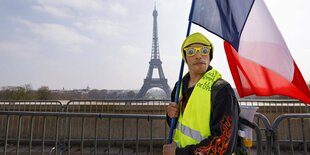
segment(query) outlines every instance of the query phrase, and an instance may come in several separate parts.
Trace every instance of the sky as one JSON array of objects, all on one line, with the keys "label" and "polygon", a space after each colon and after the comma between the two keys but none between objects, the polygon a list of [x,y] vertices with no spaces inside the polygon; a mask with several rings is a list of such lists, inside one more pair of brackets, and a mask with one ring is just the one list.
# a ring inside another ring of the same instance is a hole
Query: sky
[{"label": "sky", "polygon": [[[83,89],[87,86],[91,89],[132,89],[137,90],[141,88],[148,71],[152,48],[153,13],[155,0],[45,0],[0,0],[0,87],[31,85],[34,90],[46,85],[51,89]],[[310,48],[309,44],[310,26],[310,9],[310,0],[266,0],[265,2],[284,38],[288,47],[306,82],[310,82]],[[178,79],[181,61],[180,47],[186,35],[188,23],[188,16],[191,4],[191,0],[156,0],[156,7],[158,14],[158,29],[160,57],[165,77],[168,79],[168,83],[172,88]],[[223,40],[195,25],[192,25],[191,33],[200,32],[206,35],[213,43],[215,48],[214,55],[211,65],[221,72],[224,79],[230,82],[235,87],[228,65],[223,47]],[[154,78],[158,77],[158,74],[154,73]]]}]

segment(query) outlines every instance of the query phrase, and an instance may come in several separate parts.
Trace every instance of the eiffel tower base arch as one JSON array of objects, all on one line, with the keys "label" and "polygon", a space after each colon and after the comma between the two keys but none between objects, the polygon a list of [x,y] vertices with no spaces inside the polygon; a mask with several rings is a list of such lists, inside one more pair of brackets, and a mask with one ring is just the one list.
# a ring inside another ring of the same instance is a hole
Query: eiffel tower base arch
[{"label": "eiffel tower base arch", "polygon": [[145,94],[146,96],[147,91],[153,88],[158,88],[162,89],[165,93],[166,95],[164,99],[169,99],[171,94],[171,90],[168,84],[167,83],[167,79],[161,79],[157,78],[159,79],[146,79],[145,78],[144,83],[142,87],[139,91],[137,95],[138,100],[139,99],[142,99],[146,97]]}]

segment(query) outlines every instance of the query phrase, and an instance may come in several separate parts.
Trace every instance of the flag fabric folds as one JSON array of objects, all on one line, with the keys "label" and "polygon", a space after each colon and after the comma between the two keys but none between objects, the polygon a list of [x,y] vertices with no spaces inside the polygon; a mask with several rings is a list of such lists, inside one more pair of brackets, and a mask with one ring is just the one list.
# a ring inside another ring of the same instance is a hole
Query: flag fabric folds
[{"label": "flag fabric folds", "polygon": [[229,65],[239,96],[242,97],[254,94],[260,96],[283,95],[298,99],[306,103],[310,103],[310,91],[303,77],[291,55],[284,40],[263,0],[235,0],[231,1],[227,0],[195,0],[192,18],[192,22],[203,27],[212,33],[224,39],[224,47]]}]

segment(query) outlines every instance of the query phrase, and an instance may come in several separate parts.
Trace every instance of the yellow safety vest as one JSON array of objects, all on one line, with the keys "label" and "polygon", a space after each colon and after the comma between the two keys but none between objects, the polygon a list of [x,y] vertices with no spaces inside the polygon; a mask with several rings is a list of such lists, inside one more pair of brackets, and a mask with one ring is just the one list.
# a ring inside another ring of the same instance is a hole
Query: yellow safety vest
[{"label": "yellow safety vest", "polygon": [[[217,79],[221,78],[221,74],[215,69],[211,69],[205,73],[203,77],[199,80],[195,87],[189,99],[185,109],[184,113],[182,113],[182,102],[179,106],[180,108],[180,112],[174,136],[174,140],[178,146],[182,148],[188,145],[197,144],[202,140],[207,138],[211,134],[210,127],[211,103],[211,88],[213,84]],[[182,93],[182,87],[180,90],[180,96]]]}]

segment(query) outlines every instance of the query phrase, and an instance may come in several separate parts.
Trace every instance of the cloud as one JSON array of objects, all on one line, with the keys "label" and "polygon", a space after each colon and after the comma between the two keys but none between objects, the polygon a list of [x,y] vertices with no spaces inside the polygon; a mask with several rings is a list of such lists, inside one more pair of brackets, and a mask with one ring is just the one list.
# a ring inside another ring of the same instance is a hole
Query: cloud
[{"label": "cloud", "polygon": [[40,5],[45,6],[54,6],[61,9],[67,8],[68,9],[74,9],[75,11],[78,10],[88,12],[102,10],[102,1],[100,0],[93,0],[89,1],[81,0],[73,0],[75,1],[69,0],[59,0],[55,1],[47,0],[39,0],[36,2]]},{"label": "cloud", "polygon": [[36,11],[42,12],[57,18],[63,19],[61,24],[72,25],[79,29],[81,31],[98,36],[103,37],[119,36],[126,31],[126,25],[119,23],[124,22],[129,22],[132,20],[127,18],[128,8],[120,2],[114,1],[108,1],[94,0],[90,1],[78,0],[73,1],[69,0],[59,0],[55,1],[45,0],[41,0],[36,3],[32,8]]},{"label": "cloud", "polygon": [[49,41],[56,42],[62,44],[70,44],[74,45],[83,44],[87,44],[93,42],[91,39],[78,33],[78,32],[71,28],[69,28],[63,25],[57,24],[52,24],[45,23],[41,24],[38,24],[31,30],[35,33],[41,36],[45,39]]},{"label": "cloud", "polygon": [[99,13],[107,15],[126,16],[128,12],[128,10],[126,6],[121,3],[114,1],[90,0],[92,1],[78,0],[59,0],[55,1],[45,0],[38,0],[37,2],[32,8],[37,11],[44,12],[58,18],[74,18],[72,17],[87,18],[91,16],[89,15],[93,15],[95,16]]},{"label": "cloud", "polygon": [[118,2],[113,2],[115,3],[111,3],[109,7],[109,11],[110,10],[115,14],[125,16],[128,12],[127,8],[125,6]]},{"label": "cloud", "polygon": [[89,45],[95,43],[95,41],[88,37],[79,33],[79,32],[72,28],[64,25],[59,24],[45,23],[34,23],[30,21],[18,18],[16,21],[27,26],[30,32],[39,37],[38,41],[44,41],[45,43],[58,45],[68,49],[68,48],[74,50],[80,50],[80,48],[84,45]]},{"label": "cloud", "polygon": [[[137,64],[148,65],[148,61],[150,60],[151,52],[145,52],[145,48],[144,50],[143,47],[141,47],[133,45],[126,44],[121,46],[120,45],[119,49],[116,49],[117,53],[116,51],[113,55],[116,59],[118,59],[127,67],[133,67],[131,68],[137,67]],[[140,68],[143,66],[139,66]]]},{"label": "cloud", "polygon": [[122,34],[125,30],[124,26],[123,26],[120,24],[119,23],[104,19],[94,19],[85,21],[81,22],[77,22],[73,24],[79,29],[82,30],[87,30],[88,32],[100,37],[105,38],[113,36],[121,36]]},{"label": "cloud", "polygon": [[72,15],[69,14],[67,10],[58,8],[58,7],[47,5],[34,5],[36,6],[31,7],[35,10],[49,14],[55,17],[67,19],[65,18],[72,18]]},{"label": "cloud", "polygon": [[21,59],[26,59],[33,58],[38,52],[39,47],[31,42],[17,42],[3,41],[1,42],[0,43],[0,48],[1,58],[7,58],[9,57]]},{"label": "cloud", "polygon": [[123,45],[122,47],[121,45],[119,52],[120,50],[120,53],[125,55],[128,56],[135,56],[142,53],[141,50],[143,50],[139,48],[131,45]]}]

